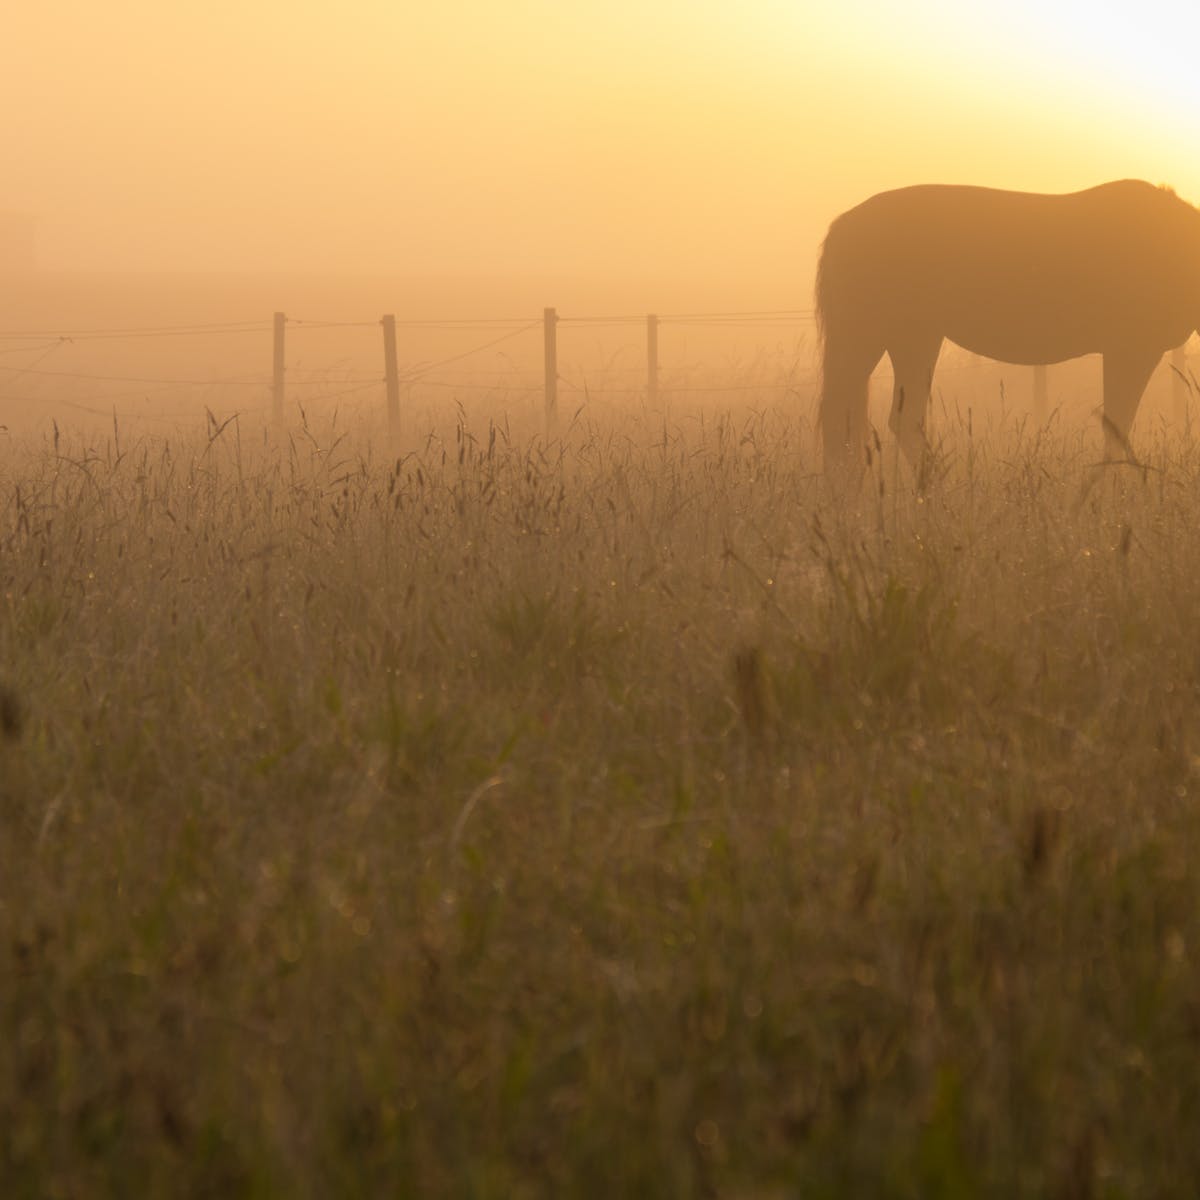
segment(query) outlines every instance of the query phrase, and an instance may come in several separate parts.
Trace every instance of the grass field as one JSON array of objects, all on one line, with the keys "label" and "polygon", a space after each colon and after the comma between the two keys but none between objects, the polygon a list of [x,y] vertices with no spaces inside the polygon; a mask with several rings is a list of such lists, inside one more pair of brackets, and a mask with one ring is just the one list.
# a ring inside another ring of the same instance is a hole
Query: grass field
[{"label": "grass field", "polygon": [[749,409],[669,422],[613,414],[546,446],[473,421],[402,456],[314,433],[272,458],[233,441],[5,441],[0,446],[0,1167],[3,1196],[940,1197],[1194,1196],[1200,1150],[1200,444],[1145,438],[1146,468],[1094,468],[1100,433],[952,435],[939,479],[919,497],[877,464],[859,494],[839,498],[822,481],[795,411]]}]

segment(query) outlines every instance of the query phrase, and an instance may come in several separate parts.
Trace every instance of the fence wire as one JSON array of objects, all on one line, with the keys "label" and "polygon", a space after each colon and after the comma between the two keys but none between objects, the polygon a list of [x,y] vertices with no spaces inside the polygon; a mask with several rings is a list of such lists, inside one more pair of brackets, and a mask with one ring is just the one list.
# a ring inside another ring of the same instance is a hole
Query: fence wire
[{"label": "fence wire", "polygon": [[[273,375],[250,373],[211,376],[108,373],[101,370],[42,368],[42,362],[90,342],[270,336],[277,325],[274,318],[187,324],[0,330],[0,403],[35,406],[54,404],[108,418],[115,416],[180,423],[181,417],[149,412],[125,412],[95,407],[140,397],[148,404],[208,390],[247,389],[246,404],[236,404],[237,413],[263,412],[275,406],[269,394],[276,381]],[[814,309],[717,310],[652,314],[606,313],[560,314],[549,308],[540,317],[502,316],[392,318],[396,328],[424,333],[479,334],[483,339],[458,352],[397,366],[397,383],[410,396],[421,388],[470,394],[533,393],[547,385],[544,373],[514,365],[506,354],[496,366],[469,367],[468,360],[546,328],[563,332],[621,328],[645,331],[650,321],[660,329],[709,331],[790,330],[800,339],[809,336],[816,317]],[[725,382],[686,383],[681,374],[701,369],[698,364],[665,363],[651,381],[647,365],[607,365],[595,376],[557,372],[553,381],[574,393],[600,397],[712,395],[778,391],[785,394],[814,386],[819,373],[796,366],[790,373],[769,379],[747,380],[744,373]],[[286,363],[282,383],[293,404],[320,404],[384,389],[388,380],[378,371],[351,369],[344,360],[318,368]],[[284,317],[285,338],[321,331],[378,330],[387,318],[361,321]],[[991,361],[966,356],[941,363],[938,375],[998,370]],[[32,395],[40,381],[86,385],[81,394]],[[632,335],[616,355],[639,344]],[[441,369],[458,364],[463,367],[448,375]],[[20,396],[12,388],[23,381]],[[104,385],[123,385],[115,392]]]}]

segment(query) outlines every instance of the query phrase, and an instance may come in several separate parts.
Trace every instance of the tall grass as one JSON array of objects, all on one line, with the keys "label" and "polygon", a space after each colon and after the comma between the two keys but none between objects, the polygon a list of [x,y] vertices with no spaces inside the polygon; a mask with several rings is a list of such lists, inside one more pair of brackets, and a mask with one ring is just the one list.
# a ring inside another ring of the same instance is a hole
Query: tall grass
[{"label": "tall grass", "polygon": [[1190,1195],[1200,1174],[1200,875],[1199,448],[1163,440],[1142,469],[1092,466],[1091,441],[1065,433],[957,439],[921,496],[877,459],[860,492],[836,495],[814,473],[806,431],[789,411],[746,411],[584,421],[550,444],[464,423],[396,458],[363,441],[310,431],[277,456],[252,453],[232,440],[8,444],[0,452],[0,1169],[4,1195],[945,1196]]}]

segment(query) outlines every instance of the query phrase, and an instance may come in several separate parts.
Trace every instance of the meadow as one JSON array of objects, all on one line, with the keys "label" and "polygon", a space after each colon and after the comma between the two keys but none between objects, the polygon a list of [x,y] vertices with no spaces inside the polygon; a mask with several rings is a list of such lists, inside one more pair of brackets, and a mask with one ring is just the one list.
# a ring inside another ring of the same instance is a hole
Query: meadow
[{"label": "meadow", "polygon": [[1135,430],[1143,464],[1100,467],[1096,428],[949,429],[937,471],[919,495],[883,448],[857,492],[837,492],[819,476],[803,405],[745,405],[662,415],[586,410],[551,440],[467,413],[395,454],[354,429],[304,428],[271,453],[233,423],[202,438],[50,433],[0,440],[0,1180],[4,1196],[942,1197],[1190,1196],[1200,1175],[1200,540],[1200,444],[1187,435]]}]

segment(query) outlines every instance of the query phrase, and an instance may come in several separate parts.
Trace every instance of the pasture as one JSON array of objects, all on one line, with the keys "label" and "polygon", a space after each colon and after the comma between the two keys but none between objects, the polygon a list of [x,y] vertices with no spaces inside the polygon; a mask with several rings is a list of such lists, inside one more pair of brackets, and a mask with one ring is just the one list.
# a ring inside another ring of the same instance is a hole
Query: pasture
[{"label": "pasture", "polygon": [[0,442],[0,1173],[5,1197],[134,1195],[307,1196],[1185,1196],[1200,1176],[1200,807],[1200,443],[1140,423],[1133,436],[1145,465],[1102,468],[1097,428],[949,427],[936,480],[918,497],[885,452],[849,499],[822,481],[806,405],[756,406],[582,415],[552,442],[469,413],[395,455],[353,429],[310,428],[273,454],[230,425],[215,439],[15,434]]}]

